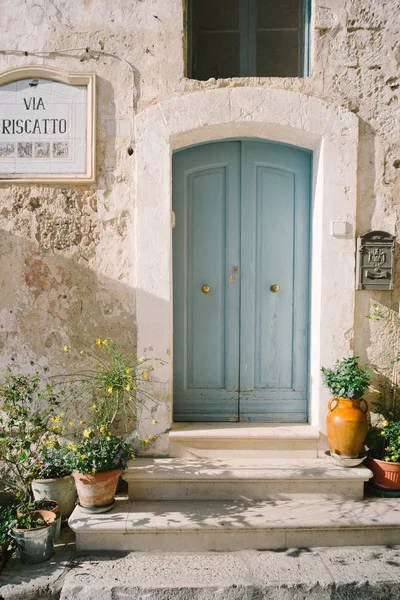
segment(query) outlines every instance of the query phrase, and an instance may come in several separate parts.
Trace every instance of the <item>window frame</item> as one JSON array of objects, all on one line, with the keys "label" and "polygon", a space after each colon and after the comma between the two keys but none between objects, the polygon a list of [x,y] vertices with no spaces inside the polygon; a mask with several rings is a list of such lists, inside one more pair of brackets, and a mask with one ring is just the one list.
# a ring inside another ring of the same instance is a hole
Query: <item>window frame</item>
[{"label": "window frame", "polygon": [[[240,72],[236,77],[272,77],[267,75],[264,76],[256,75],[256,45],[257,29],[255,20],[256,18],[256,4],[257,0],[239,0],[239,8],[240,52]],[[302,13],[302,28],[300,32],[301,36],[299,58],[299,75],[293,77],[298,78],[302,78],[310,76],[311,53],[310,43],[311,27],[311,0],[303,0]],[[187,74],[188,78],[193,79],[193,56],[194,58],[193,46],[195,38],[194,32],[193,13],[193,5],[195,0],[187,0]],[[285,77],[283,76],[273,76],[276,77]]]}]

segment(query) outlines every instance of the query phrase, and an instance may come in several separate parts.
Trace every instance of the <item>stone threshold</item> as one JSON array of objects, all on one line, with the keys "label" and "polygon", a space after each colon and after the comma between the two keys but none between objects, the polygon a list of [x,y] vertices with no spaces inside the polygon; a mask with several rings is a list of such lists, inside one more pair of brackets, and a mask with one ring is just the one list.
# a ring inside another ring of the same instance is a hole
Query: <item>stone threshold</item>
[{"label": "stone threshold", "polygon": [[185,422],[177,422],[172,425],[169,436],[173,439],[201,439],[205,438],[210,439],[247,439],[249,438],[289,440],[296,439],[306,439],[319,440],[319,433],[317,429],[306,423],[302,424],[296,423],[281,423],[225,422],[193,422],[189,423]]},{"label": "stone threshold", "polygon": [[205,422],[203,423],[174,423],[169,434],[170,444],[170,456],[180,458],[227,458],[231,457],[242,458],[288,458],[293,457],[316,458],[318,454],[318,447],[319,433],[317,429],[308,424],[290,423],[249,423],[237,422],[211,423]]}]

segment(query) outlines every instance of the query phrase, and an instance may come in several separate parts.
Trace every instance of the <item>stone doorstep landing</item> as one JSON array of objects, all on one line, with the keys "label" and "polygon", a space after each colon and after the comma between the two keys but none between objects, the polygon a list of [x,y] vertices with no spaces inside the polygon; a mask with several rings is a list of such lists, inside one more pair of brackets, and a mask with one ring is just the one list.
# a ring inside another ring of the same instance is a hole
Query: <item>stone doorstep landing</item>
[{"label": "stone doorstep landing", "polygon": [[294,502],[289,500],[265,501],[189,501],[131,502],[121,499],[109,513],[97,515],[87,515],[77,507],[69,520],[69,525],[75,533],[78,551],[164,551],[168,552],[195,551],[227,551],[249,549],[284,549],[298,547],[392,545],[400,543],[400,504],[397,499],[383,499],[373,498],[361,502],[352,500],[332,501],[326,500]]},{"label": "stone doorstep landing", "polygon": [[169,434],[170,446],[170,456],[178,458],[217,458],[221,459],[236,458],[317,458],[318,449],[319,431],[308,424],[249,423],[245,422],[229,423],[174,423]]},{"label": "stone doorstep landing", "polygon": [[139,458],[131,462],[122,477],[128,482],[129,498],[133,500],[278,500],[319,498],[334,499],[362,499],[364,494],[364,483],[370,479],[372,472],[363,466],[349,469],[337,467],[328,458],[310,459],[301,458],[293,459],[198,459],[160,458],[153,459]]}]

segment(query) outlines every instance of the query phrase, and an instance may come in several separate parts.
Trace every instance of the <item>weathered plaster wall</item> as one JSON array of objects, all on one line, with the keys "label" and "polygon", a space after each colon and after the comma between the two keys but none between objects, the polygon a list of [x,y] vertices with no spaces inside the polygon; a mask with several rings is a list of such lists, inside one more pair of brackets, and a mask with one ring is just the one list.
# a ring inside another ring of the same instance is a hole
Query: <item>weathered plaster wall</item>
[{"label": "weathered plaster wall", "polygon": [[[317,0],[313,2],[313,25],[312,76],[304,79],[259,78],[196,82],[185,78],[183,0],[114,0],[110,2],[102,0],[1,0],[0,5],[2,28],[1,49],[11,51],[0,55],[0,70],[31,64],[43,64],[70,71],[89,71],[98,74],[98,176],[96,184],[89,186],[0,185],[1,270],[0,305],[0,371],[4,371],[12,365],[21,370],[39,368],[54,372],[63,367],[62,345],[90,341],[98,335],[110,336],[134,347],[136,338],[135,305],[136,266],[134,231],[135,191],[135,153],[129,155],[128,148],[134,145],[133,116],[156,104],[199,90],[247,86],[292,90],[348,108],[358,116],[360,128],[356,232],[361,233],[371,228],[385,229],[398,235],[400,153],[399,128],[400,0]],[[354,349],[365,360],[377,358],[393,337],[390,333],[377,336],[371,345],[370,324],[363,316],[368,313],[371,293],[357,292],[355,309],[355,332],[350,331],[342,348],[354,339]],[[394,293],[374,294],[376,299],[391,307],[397,308],[398,286]],[[111,121],[121,120],[122,133],[114,135]],[[75,48],[102,50],[119,58],[95,52],[70,51]],[[67,52],[37,56],[29,52],[52,50]],[[14,54],[13,50],[28,52],[27,56]]]}]

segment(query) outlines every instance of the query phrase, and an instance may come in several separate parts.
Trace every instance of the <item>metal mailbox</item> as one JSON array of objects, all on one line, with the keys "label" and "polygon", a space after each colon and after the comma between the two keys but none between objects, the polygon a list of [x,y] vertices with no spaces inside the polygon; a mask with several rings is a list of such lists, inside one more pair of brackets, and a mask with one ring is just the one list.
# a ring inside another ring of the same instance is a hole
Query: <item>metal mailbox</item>
[{"label": "metal mailbox", "polygon": [[357,289],[374,290],[393,290],[394,282],[394,249],[395,237],[388,233],[383,231],[370,231],[358,237],[357,242]]}]

